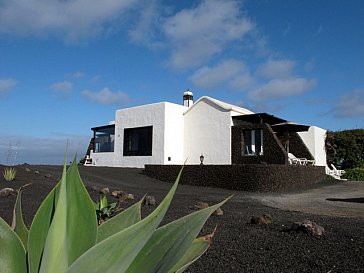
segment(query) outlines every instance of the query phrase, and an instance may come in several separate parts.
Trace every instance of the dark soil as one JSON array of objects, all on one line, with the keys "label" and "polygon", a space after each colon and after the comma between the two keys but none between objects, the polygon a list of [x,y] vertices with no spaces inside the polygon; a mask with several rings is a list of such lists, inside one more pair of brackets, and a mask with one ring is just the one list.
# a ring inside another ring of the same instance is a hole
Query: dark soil
[{"label": "dark soil", "polygon": [[[364,219],[360,219],[306,214],[298,212],[290,212],[263,206],[260,202],[249,197],[249,193],[228,191],[226,190],[180,185],[170,209],[165,218],[164,223],[168,222],[194,211],[193,207],[197,200],[213,204],[233,194],[239,197],[232,198],[228,203],[223,206],[224,216],[211,216],[201,232],[204,235],[212,232],[217,224],[217,229],[212,246],[201,258],[185,271],[190,273],[233,272],[285,272],[289,273],[298,272],[322,273],[347,272],[364,272]],[[93,167],[86,167],[80,166],[80,174],[94,200],[99,199],[99,193],[92,188],[108,187],[112,190],[122,190],[135,195],[135,200],[122,203],[125,208],[140,199],[144,194],[153,195],[159,203],[172,185],[143,176],[140,169],[132,169]],[[33,184],[23,189],[23,211],[26,224],[29,226],[36,211],[43,199],[60,178],[62,168],[58,166],[35,166],[24,165],[16,167],[18,173],[15,181],[7,182],[0,176],[0,189],[6,187],[17,188],[28,183]],[[324,227],[326,231],[325,236],[315,237],[305,233],[289,231],[291,223],[308,219]],[[0,197],[0,217],[11,224],[12,210],[16,196]],[[249,223],[252,216],[260,216],[264,214],[270,214],[273,218],[273,223],[269,225],[254,225]],[[143,216],[149,213],[155,208],[151,207],[143,207]],[[114,201],[111,195],[108,200]],[[4,168],[0,166],[1,173]],[[34,173],[39,170],[39,174]]]}]

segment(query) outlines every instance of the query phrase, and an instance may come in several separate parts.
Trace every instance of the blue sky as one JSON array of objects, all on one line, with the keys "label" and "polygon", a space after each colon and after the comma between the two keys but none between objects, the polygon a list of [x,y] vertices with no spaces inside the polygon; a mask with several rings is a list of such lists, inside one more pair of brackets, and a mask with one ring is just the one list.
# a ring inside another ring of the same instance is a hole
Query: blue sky
[{"label": "blue sky", "polygon": [[236,1],[232,0],[178,1],[138,0],[75,0],[71,1],[33,0],[0,0],[0,164],[24,163],[61,164],[67,140],[72,154],[76,152],[83,157],[92,133],[90,127],[104,125],[114,118],[116,109],[161,101],[181,103],[183,91],[188,88],[194,93],[195,99],[205,95],[248,108],[256,112],[267,112],[292,121],[321,127],[330,130],[338,130],[364,127],[364,3],[360,0],[342,1],[334,0],[308,1],[290,0],[256,0]]}]

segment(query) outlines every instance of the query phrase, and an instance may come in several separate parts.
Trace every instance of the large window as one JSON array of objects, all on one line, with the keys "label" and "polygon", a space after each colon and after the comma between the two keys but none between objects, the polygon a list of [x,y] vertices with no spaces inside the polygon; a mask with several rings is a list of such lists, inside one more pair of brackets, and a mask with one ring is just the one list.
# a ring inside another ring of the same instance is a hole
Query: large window
[{"label": "large window", "polygon": [[91,129],[94,131],[94,151],[95,153],[104,152],[114,152],[115,129],[115,125],[109,125],[105,126],[97,127]]},{"label": "large window", "polygon": [[242,140],[241,154],[244,156],[248,156],[263,155],[263,130],[246,130],[242,132]]},{"label": "large window", "polygon": [[147,127],[132,128],[124,129],[124,145],[123,156],[152,156],[152,141],[153,129],[152,125]]}]

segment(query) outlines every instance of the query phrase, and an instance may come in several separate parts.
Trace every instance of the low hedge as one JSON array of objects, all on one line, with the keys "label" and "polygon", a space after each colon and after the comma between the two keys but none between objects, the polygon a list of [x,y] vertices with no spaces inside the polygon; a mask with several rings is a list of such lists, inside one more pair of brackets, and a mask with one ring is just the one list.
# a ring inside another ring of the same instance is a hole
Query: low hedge
[{"label": "low hedge", "polygon": [[364,182],[364,168],[355,168],[351,169],[347,169],[345,174],[344,174],[343,178],[345,178],[351,181],[360,181]]}]

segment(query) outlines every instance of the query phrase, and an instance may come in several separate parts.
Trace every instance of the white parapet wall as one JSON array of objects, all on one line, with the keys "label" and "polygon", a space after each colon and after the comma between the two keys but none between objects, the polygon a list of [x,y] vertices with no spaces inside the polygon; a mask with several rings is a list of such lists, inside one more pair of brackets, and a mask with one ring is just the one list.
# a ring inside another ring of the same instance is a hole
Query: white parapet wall
[{"label": "white parapet wall", "polygon": [[[114,166],[127,167],[134,167],[143,168],[145,164],[165,164],[170,157],[170,163],[181,164],[183,161],[182,157],[183,153],[183,113],[187,107],[179,105],[165,102],[157,103],[119,110],[116,112],[115,135]],[[146,127],[147,126],[153,126],[152,143],[152,156],[123,156],[124,138],[124,130],[130,128]]]},{"label": "white parapet wall", "polygon": [[319,127],[313,126],[311,126],[307,132],[300,132],[298,133],[301,138],[313,156],[315,160],[315,165],[320,166],[326,166],[326,151],[325,146],[326,134],[326,130]]},{"label": "white parapet wall", "polygon": [[187,111],[185,112],[184,119],[184,157],[187,158],[187,164],[200,164],[200,156],[204,155],[204,164],[231,164],[231,111],[225,109],[207,99],[202,99]]},{"label": "white parapet wall", "polygon": [[114,153],[112,152],[103,153],[101,152],[95,153],[92,151],[91,150],[90,156],[92,159],[92,164],[90,165],[97,166],[114,166]]},{"label": "white parapet wall", "polygon": [[164,150],[164,164],[182,165],[185,160],[183,151],[184,143],[184,118],[183,114],[187,107],[171,103],[165,103],[165,111]]}]

